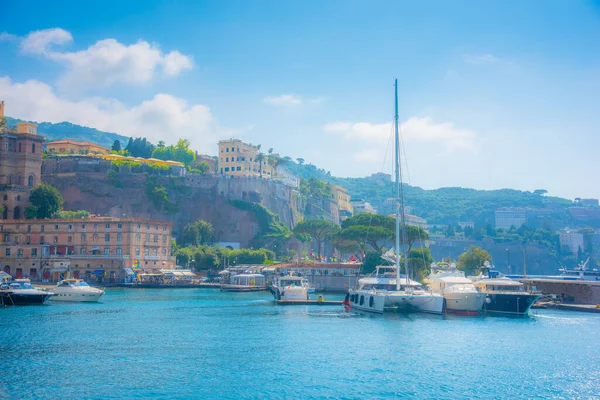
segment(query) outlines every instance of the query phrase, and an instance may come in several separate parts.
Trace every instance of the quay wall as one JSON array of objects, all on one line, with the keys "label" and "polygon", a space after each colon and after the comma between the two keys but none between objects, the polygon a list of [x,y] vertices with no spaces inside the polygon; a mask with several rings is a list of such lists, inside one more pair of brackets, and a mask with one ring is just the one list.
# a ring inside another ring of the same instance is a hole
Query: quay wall
[{"label": "quay wall", "polygon": [[536,289],[541,291],[545,295],[555,295],[562,303],[581,304],[592,304],[590,305],[600,304],[600,281],[576,281],[574,280],[568,281],[545,279],[522,279],[521,281],[531,286],[535,286]]}]

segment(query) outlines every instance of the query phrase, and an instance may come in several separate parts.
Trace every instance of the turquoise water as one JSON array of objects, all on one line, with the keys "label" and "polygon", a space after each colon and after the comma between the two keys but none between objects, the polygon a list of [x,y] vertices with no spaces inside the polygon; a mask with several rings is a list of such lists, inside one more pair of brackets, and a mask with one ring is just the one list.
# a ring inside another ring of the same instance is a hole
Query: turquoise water
[{"label": "turquoise water", "polygon": [[52,304],[44,306],[0,308],[0,398],[48,398],[74,399],[127,398],[273,398],[277,399],[402,397],[407,398],[592,398],[600,394],[600,315],[554,311],[534,311],[531,318],[404,316],[400,315],[378,316],[343,311],[340,307],[298,306],[274,306],[266,293],[235,294],[203,289],[133,290],[107,290],[101,304]]}]

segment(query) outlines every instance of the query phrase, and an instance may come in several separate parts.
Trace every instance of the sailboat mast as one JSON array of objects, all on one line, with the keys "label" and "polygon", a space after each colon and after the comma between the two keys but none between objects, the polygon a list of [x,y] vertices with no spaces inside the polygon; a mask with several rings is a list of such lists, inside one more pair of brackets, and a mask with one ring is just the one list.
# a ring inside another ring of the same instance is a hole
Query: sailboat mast
[{"label": "sailboat mast", "polygon": [[395,92],[395,112],[394,119],[395,141],[395,172],[396,194],[396,210],[395,214],[396,218],[396,231],[395,254],[396,278],[396,290],[399,291],[400,287],[400,225],[399,221],[401,204],[400,193],[400,164],[399,160],[400,156],[399,141],[398,116],[398,83],[396,78],[395,80],[394,86]]}]

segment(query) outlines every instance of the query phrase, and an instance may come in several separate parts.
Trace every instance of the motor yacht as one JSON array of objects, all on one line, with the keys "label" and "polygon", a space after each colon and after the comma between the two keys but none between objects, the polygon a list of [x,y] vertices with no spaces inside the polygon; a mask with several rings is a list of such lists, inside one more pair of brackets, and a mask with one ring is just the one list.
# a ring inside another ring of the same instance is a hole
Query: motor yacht
[{"label": "motor yacht", "polygon": [[396,271],[396,266],[377,266],[375,274],[358,280],[358,289],[349,289],[349,297],[350,307],[363,311],[381,313],[385,311],[420,312],[442,314],[443,310],[444,299],[441,295],[424,290],[422,283],[409,279],[404,275],[400,275],[398,290]]},{"label": "motor yacht", "polygon": [[445,312],[464,314],[478,314],[481,312],[486,296],[478,291],[474,285],[472,280],[466,278],[464,272],[457,269],[456,264],[438,263],[432,263],[431,268],[431,272],[426,281],[429,285],[433,293],[437,293],[443,296],[445,300]]},{"label": "motor yacht", "polygon": [[272,287],[272,292],[276,300],[282,300],[286,301],[293,300],[300,300],[304,301],[309,299],[309,287],[308,280],[298,276],[289,275],[287,276],[283,276],[276,278]]},{"label": "motor yacht", "polygon": [[40,290],[32,286],[29,279],[16,279],[12,281],[5,282],[0,285],[0,305],[23,305],[44,304],[55,293]]},{"label": "motor yacht", "polygon": [[310,285],[310,283],[308,279],[304,278],[303,277],[302,284],[307,287],[308,295],[316,293],[316,289]]},{"label": "motor yacht", "polygon": [[522,316],[527,314],[532,305],[541,297],[541,292],[527,289],[523,283],[506,277],[499,272],[489,268],[487,261],[484,270],[488,272],[472,278],[475,287],[486,296],[483,310],[487,313]]},{"label": "motor yacht", "polygon": [[66,280],[59,281],[53,291],[55,295],[52,297],[52,301],[79,302],[97,302],[104,294],[104,290],[92,287],[82,280],[76,279],[64,279]]}]

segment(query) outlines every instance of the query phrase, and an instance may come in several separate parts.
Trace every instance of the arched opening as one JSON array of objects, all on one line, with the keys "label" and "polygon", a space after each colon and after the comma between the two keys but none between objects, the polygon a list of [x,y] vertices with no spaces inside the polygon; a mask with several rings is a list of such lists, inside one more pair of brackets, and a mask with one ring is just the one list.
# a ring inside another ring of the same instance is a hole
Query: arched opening
[{"label": "arched opening", "polygon": [[8,219],[8,210],[7,206],[4,206],[4,211],[3,209],[2,217],[4,220]]},{"label": "arched opening", "polygon": [[28,185],[29,187],[33,187],[35,183],[34,180],[34,176],[32,175],[31,174],[28,178]]},{"label": "arched opening", "polygon": [[20,207],[16,207],[14,208],[13,219],[21,219],[21,211]]}]

